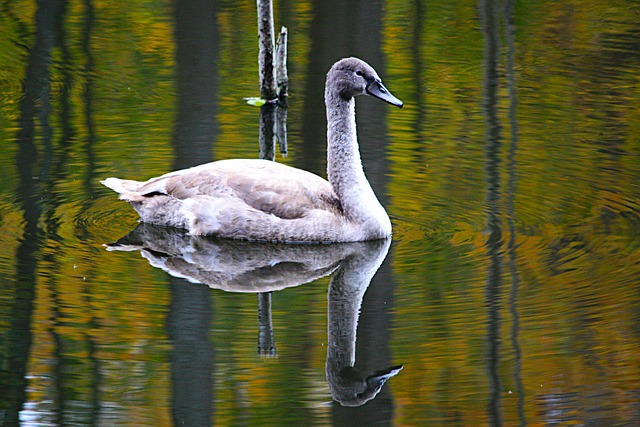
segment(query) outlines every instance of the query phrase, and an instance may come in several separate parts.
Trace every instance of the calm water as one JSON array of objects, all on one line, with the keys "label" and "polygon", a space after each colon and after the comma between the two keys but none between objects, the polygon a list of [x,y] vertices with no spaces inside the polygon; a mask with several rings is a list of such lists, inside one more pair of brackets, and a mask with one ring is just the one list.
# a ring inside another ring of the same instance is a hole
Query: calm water
[{"label": "calm water", "polygon": [[290,106],[287,112],[288,155],[275,160],[325,175],[324,74],[335,60],[351,54],[365,59],[379,71],[389,89],[406,103],[402,111],[372,99],[357,99],[358,128],[366,174],[395,223],[393,241],[315,247],[255,244],[189,237],[178,231],[137,225],[135,212],[98,183],[107,176],[142,178],[215,159],[259,156],[259,111],[241,99],[258,95],[255,3],[202,1],[148,2],[5,1],[0,11],[0,376],[0,424],[8,426],[322,425],[465,426],[640,426],[640,6],[628,1],[465,2],[461,1],[284,1],[275,3],[276,24],[289,27]]}]

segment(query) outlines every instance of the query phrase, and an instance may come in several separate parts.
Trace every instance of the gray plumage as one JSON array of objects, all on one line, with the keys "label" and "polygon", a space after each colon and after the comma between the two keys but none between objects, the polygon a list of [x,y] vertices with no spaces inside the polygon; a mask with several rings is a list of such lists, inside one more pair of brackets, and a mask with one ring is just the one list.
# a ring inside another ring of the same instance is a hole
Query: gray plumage
[{"label": "gray plumage", "polygon": [[387,91],[374,69],[360,59],[348,58],[335,63],[327,75],[325,98],[328,126],[328,181],[308,172],[266,160],[250,159],[223,160],[169,173],[145,182],[108,178],[101,183],[120,194],[120,198],[129,201],[144,222],[187,229],[192,235],[214,235],[227,238],[267,241],[296,242],[343,242],[368,240],[388,237],[391,233],[391,223],[384,209],[378,201],[363,172],[356,134],[354,95],[369,94],[397,106],[402,106],[401,102]]}]

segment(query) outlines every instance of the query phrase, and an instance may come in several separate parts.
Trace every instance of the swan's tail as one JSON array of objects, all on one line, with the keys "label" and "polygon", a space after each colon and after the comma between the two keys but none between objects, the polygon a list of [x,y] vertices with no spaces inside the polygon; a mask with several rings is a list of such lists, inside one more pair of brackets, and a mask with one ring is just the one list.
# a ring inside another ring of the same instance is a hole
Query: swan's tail
[{"label": "swan's tail", "polygon": [[133,201],[139,201],[143,200],[144,196],[139,193],[138,190],[143,183],[138,181],[130,180],[126,180],[120,179],[113,177],[111,177],[104,180],[100,181],[102,184],[118,193],[120,199],[132,202]]}]

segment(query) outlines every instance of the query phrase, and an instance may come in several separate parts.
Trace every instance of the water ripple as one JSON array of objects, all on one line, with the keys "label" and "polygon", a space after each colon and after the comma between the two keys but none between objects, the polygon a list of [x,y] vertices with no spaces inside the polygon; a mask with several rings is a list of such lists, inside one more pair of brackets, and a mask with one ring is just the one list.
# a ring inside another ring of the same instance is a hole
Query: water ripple
[{"label": "water ripple", "polygon": [[128,204],[111,197],[96,198],[95,202],[87,207],[79,210],[73,221],[76,228],[99,239],[103,239],[103,243],[108,242],[128,231],[136,224],[137,216]]}]

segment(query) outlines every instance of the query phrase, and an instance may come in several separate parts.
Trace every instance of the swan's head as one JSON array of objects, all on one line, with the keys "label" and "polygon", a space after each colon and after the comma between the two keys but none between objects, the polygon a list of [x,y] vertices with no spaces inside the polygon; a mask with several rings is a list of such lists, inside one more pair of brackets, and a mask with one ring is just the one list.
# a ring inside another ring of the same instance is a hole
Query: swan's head
[{"label": "swan's head", "polygon": [[391,94],[382,83],[381,79],[373,68],[365,62],[357,58],[352,57],[340,60],[334,64],[327,75],[326,87],[326,91],[336,93],[342,98],[348,100],[355,96],[367,94],[399,107],[403,107],[403,102]]}]

